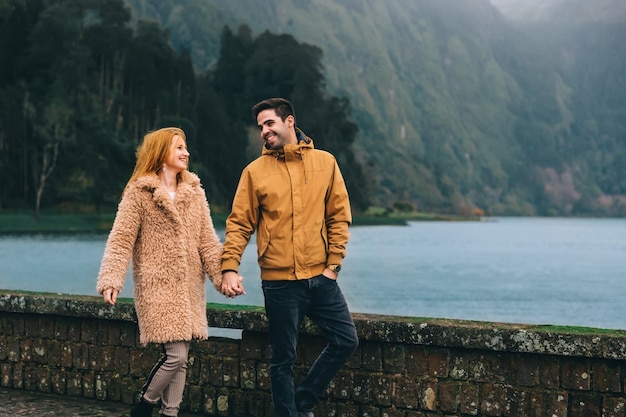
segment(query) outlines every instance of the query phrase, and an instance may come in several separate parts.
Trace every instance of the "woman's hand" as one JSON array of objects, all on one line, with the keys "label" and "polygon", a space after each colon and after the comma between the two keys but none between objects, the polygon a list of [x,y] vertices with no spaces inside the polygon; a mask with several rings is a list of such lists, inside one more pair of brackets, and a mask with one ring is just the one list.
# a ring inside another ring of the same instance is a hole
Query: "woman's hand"
[{"label": "woman's hand", "polygon": [[102,294],[105,302],[109,304],[114,305],[116,304],[117,297],[119,293],[119,291],[112,288],[111,288],[104,290]]}]

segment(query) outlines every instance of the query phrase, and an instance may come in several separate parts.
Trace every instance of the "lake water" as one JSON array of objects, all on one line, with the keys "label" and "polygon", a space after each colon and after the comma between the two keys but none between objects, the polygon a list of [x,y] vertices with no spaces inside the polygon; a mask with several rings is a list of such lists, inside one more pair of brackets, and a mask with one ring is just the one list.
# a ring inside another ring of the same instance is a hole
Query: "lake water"
[{"label": "lake water", "polygon": [[[535,324],[573,325],[626,330],[626,219],[504,218],[488,222],[413,222],[406,226],[370,226],[352,227],[348,253],[339,279],[343,291],[353,312]],[[7,289],[95,295],[95,284],[107,235],[49,236],[0,236],[0,288]],[[248,294],[233,300],[226,299],[208,285],[208,302],[263,305],[254,236],[244,256],[240,271]],[[122,296],[132,298],[132,280],[129,274]]]}]

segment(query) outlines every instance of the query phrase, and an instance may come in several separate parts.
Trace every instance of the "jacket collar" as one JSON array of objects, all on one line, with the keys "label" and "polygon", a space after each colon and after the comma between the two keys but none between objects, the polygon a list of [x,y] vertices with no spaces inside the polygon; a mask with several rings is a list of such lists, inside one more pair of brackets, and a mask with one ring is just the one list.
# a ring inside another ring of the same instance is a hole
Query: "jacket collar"
[{"label": "jacket collar", "polygon": [[262,155],[267,155],[272,156],[278,158],[284,158],[292,155],[298,157],[301,155],[304,150],[314,149],[313,140],[309,137],[300,129],[296,127],[296,135],[298,139],[298,144],[288,144],[281,148],[276,150],[263,147],[262,151]]},{"label": "jacket collar", "polygon": [[152,173],[141,177],[135,181],[135,185],[139,188],[147,191],[152,194],[152,199],[156,205],[175,221],[179,221],[178,216],[178,211],[177,206],[186,205],[192,198],[194,188],[200,185],[199,177],[195,174],[188,171],[182,171],[180,180],[178,184],[175,201],[173,201],[165,189],[161,185],[160,179],[156,173]]}]

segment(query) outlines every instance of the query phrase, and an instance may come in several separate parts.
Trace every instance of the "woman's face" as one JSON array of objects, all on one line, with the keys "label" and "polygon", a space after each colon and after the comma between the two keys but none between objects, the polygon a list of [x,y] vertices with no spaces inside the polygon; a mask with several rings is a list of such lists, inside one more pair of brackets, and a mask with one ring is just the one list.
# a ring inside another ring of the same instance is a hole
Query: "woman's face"
[{"label": "woman's face", "polygon": [[178,173],[186,169],[187,169],[189,160],[190,153],[187,150],[186,144],[182,137],[176,134],[172,139],[169,151],[164,163],[165,170],[172,171]]}]

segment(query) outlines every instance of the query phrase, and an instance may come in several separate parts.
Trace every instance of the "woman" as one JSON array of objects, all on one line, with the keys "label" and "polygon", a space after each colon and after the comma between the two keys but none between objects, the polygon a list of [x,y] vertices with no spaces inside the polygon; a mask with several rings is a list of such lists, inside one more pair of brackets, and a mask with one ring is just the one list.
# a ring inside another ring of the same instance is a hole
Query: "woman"
[{"label": "woman", "polygon": [[177,416],[182,399],[185,381],[190,340],[208,338],[208,326],[206,312],[205,273],[217,288],[221,288],[221,261],[222,247],[213,225],[206,196],[198,177],[187,170],[189,158],[184,131],[178,128],[169,127],[149,132],[138,149],[135,169],[125,188],[112,229],[107,242],[98,277],[97,290],[103,297],[105,302],[114,305],[119,294],[122,290],[129,262],[132,257],[135,304],[141,344],[155,343],[163,345],[163,356],[153,368],[142,389],[140,401],[136,403],[131,412],[132,417],[151,416],[152,408],[160,404],[161,414],[165,416]]}]

